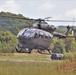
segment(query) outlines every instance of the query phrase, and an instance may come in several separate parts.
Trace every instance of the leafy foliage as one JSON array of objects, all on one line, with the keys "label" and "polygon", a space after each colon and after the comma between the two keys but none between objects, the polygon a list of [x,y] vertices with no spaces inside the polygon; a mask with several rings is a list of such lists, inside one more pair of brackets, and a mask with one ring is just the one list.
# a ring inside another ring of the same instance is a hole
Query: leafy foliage
[{"label": "leafy foliage", "polygon": [[7,32],[0,31],[0,52],[15,52],[15,47],[17,44],[17,40],[15,35],[14,35],[9,31],[5,31]]},{"label": "leafy foliage", "polygon": [[[31,26],[34,22],[35,21],[29,20],[31,21],[27,20],[20,19],[14,18],[10,18],[12,16],[22,18],[24,18],[24,16],[20,14],[16,15],[18,14],[14,14],[9,12],[1,12],[0,15],[9,16],[11,16],[9,17],[4,17],[0,16],[0,30],[5,31],[9,30],[10,31],[14,34],[17,35],[17,34],[22,28]],[[27,19],[26,16],[25,18]]]},{"label": "leafy foliage", "polygon": [[54,47],[52,51],[52,53],[63,53],[63,49],[59,42],[56,42]]}]

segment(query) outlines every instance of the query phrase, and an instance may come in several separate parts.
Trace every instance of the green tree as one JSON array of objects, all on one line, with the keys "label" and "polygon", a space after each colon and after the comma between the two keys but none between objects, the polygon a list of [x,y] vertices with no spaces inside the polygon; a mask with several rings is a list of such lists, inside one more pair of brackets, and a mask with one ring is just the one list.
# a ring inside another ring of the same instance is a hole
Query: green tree
[{"label": "green tree", "polygon": [[0,31],[0,52],[15,52],[15,47],[17,44],[17,40],[15,35],[14,35],[9,31],[5,31],[7,32]]},{"label": "green tree", "polygon": [[63,49],[60,43],[58,42],[56,42],[52,51],[52,53],[63,53]]}]

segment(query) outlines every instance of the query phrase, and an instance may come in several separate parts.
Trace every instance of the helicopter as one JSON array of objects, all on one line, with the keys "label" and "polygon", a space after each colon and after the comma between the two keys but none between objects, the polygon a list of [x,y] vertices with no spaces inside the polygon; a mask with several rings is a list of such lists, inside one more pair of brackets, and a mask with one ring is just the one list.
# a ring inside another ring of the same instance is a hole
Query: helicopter
[{"label": "helicopter", "polygon": [[51,49],[50,46],[52,42],[52,40],[54,36],[57,37],[62,38],[66,38],[71,28],[70,26],[67,26],[67,29],[64,34],[63,34],[56,32],[55,33],[56,27],[53,25],[49,25],[46,21],[45,23],[45,19],[36,19],[37,22],[33,24],[33,26],[29,28],[25,28],[20,31],[17,36],[17,37],[19,41],[18,48],[16,48],[16,51],[19,52],[26,52],[24,53],[28,52],[26,53],[32,53],[30,52],[34,49],[37,49],[39,53],[41,53],[45,50],[46,50],[50,53],[51,53]]},{"label": "helicopter", "polygon": [[50,53],[52,52],[50,52],[51,50],[50,45],[51,45],[53,37],[64,38],[66,38],[70,30],[74,28],[71,28],[73,27],[67,26],[67,30],[62,34],[62,33],[55,32],[56,28],[54,25],[50,25],[45,21],[58,22],[74,22],[72,21],[58,20],[49,20],[47,19],[51,17],[49,17],[42,19],[41,18],[37,19],[31,19],[27,18],[23,17],[25,18],[16,17],[12,16],[13,17],[7,16],[2,16],[2,17],[17,18],[18,19],[31,20],[38,21],[32,25],[32,27],[23,28],[19,33],[18,32],[17,38],[19,42],[18,46],[16,47],[15,48],[17,52],[22,53],[32,53],[30,52],[34,49],[37,49],[39,53],[41,53],[46,50]]}]

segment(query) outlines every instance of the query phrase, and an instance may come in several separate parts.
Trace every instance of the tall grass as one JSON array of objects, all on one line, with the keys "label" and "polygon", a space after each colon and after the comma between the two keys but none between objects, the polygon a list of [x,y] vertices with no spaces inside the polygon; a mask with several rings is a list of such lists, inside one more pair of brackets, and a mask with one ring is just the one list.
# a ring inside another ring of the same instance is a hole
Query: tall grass
[{"label": "tall grass", "polygon": [[[50,55],[46,55],[34,53],[30,54],[12,54],[6,53],[8,54],[0,54],[0,75],[76,75],[75,72],[69,72],[71,73],[67,72],[61,72],[59,69],[63,67],[62,65],[64,64],[64,61],[60,60],[62,61],[56,60],[54,60],[54,61],[50,59]],[[33,61],[30,61],[31,60]]]},{"label": "tall grass", "polygon": [[56,74],[57,75],[57,71],[56,68],[57,68],[59,64],[54,62],[55,63],[47,63],[43,62],[45,63],[41,62],[9,62],[5,61],[7,62],[0,62],[0,75],[55,75]]}]

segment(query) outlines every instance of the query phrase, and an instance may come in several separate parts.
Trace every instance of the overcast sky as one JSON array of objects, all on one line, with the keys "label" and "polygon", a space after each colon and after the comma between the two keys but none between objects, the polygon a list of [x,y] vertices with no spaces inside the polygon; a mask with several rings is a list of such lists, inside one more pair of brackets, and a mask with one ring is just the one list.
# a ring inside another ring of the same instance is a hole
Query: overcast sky
[{"label": "overcast sky", "polygon": [[[54,19],[67,20],[73,20],[74,19],[75,21],[76,17],[76,0],[0,0],[0,11],[9,12],[16,13],[17,14],[21,14],[25,16],[25,17],[34,18],[41,18],[50,17],[48,16],[53,17],[50,19]],[[50,23],[53,24],[58,25],[59,24],[63,24],[61,25],[66,24],[64,23]],[[67,24],[72,24],[74,23],[65,23]],[[75,22],[74,25],[76,25]]]}]

